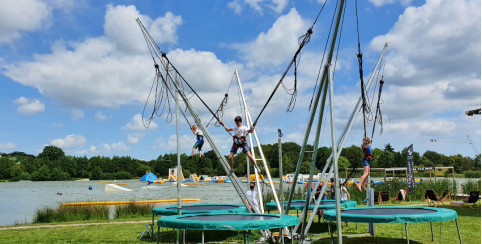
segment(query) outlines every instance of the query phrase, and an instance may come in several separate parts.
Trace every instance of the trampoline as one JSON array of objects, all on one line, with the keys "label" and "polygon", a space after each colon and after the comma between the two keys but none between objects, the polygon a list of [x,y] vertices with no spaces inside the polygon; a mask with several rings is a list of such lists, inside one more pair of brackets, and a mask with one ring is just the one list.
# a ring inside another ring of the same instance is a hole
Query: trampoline
[{"label": "trampoline", "polygon": [[157,222],[159,233],[160,227],[188,230],[202,230],[202,243],[204,243],[204,231],[209,230],[226,230],[230,231],[237,230],[263,230],[290,227],[298,224],[299,222],[298,218],[294,216],[273,214],[238,213],[223,213],[215,214],[212,213],[208,214],[200,214],[176,215],[160,218]]},{"label": "trampoline", "polygon": [[[322,200],[318,206],[318,210],[320,210],[335,209],[336,205],[334,200]],[[297,210],[297,215],[299,210],[303,210],[305,206],[305,200],[295,200],[293,201],[292,201],[290,206],[290,210]],[[358,206],[356,201],[340,201],[340,206],[344,208],[349,208]],[[271,210],[277,210],[277,206],[275,202],[271,202],[266,204],[266,209],[268,210],[268,214]],[[309,207],[308,208],[309,210],[313,210],[315,205],[314,203],[310,203]],[[286,209],[287,202],[286,200],[285,203],[285,207]]]},{"label": "trampoline", "polygon": [[[191,214],[212,213],[247,213],[247,209],[244,205],[226,204],[196,204],[194,205],[182,205],[181,212],[182,210],[182,214]],[[177,215],[177,206],[168,206],[164,207],[157,207],[152,210],[152,224],[151,231],[153,231],[154,225],[154,219],[155,215],[166,216]]]},{"label": "trampoline", "polygon": [[[407,223],[423,223],[430,222],[431,227],[432,239],[433,242],[433,228],[432,223],[453,220],[455,220],[459,238],[459,242],[462,243],[457,219],[458,217],[456,211],[450,209],[426,207],[396,207],[394,206],[390,207],[369,207],[351,208],[341,209],[341,222],[374,223],[400,223],[405,224],[405,228],[407,243],[409,243]],[[336,209],[324,211],[323,218],[329,221],[336,221]]]}]

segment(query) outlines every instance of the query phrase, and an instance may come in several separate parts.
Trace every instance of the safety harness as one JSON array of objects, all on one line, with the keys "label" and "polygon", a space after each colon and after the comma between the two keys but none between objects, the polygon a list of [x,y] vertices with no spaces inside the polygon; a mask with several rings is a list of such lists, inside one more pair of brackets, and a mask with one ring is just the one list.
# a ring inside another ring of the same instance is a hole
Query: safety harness
[{"label": "safety harness", "polygon": [[238,137],[234,136],[233,137],[233,145],[237,150],[239,147],[243,147],[246,143],[246,141],[245,136]]}]

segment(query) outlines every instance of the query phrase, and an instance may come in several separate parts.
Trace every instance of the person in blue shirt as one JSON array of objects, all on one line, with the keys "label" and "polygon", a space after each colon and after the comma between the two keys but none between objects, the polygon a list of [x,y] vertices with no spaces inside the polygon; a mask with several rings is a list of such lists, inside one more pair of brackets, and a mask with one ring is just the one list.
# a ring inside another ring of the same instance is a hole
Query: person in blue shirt
[{"label": "person in blue shirt", "polygon": [[191,128],[191,129],[196,136],[197,138],[196,142],[193,147],[191,155],[188,160],[191,160],[194,154],[196,149],[198,149],[199,153],[199,163],[201,163],[202,155],[202,147],[204,143],[203,135],[202,131],[198,129],[196,125],[192,125]]},{"label": "person in blue shirt", "polygon": [[362,187],[366,190],[366,188],[365,183],[367,178],[370,173],[370,166],[369,164],[371,160],[372,156],[372,151],[371,147],[372,139],[365,137],[361,146],[362,149],[364,154],[363,163],[363,174],[361,177],[359,184],[357,184],[357,186],[360,192],[362,192],[361,186]]}]

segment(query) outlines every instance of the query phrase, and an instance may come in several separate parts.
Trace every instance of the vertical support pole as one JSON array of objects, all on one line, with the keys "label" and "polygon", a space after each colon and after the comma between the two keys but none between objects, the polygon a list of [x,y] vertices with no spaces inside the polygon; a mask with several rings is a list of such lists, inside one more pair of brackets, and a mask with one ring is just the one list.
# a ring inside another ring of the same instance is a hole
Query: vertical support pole
[{"label": "vertical support pole", "polygon": [[434,223],[430,222],[431,231],[432,243],[434,241],[433,228],[433,224]]},{"label": "vertical support pole", "polygon": [[456,186],[455,177],[454,168],[452,165],[452,172],[453,178],[453,182],[454,188]]},{"label": "vertical support pole", "polygon": [[435,184],[437,181],[437,171],[436,167],[434,171],[435,177]]},{"label": "vertical support pole", "polygon": [[458,219],[456,217],[455,221],[457,228],[459,240],[459,243],[462,244],[462,240],[461,237],[458,223]]},{"label": "vertical support pole", "polygon": [[442,232],[442,220],[440,223],[440,242],[441,244]]},{"label": "vertical support pole", "polygon": [[432,179],[432,177],[431,170],[429,171],[430,177],[430,183]]},{"label": "vertical support pole", "polygon": [[[177,201],[177,211],[178,215],[181,215],[181,186],[182,182],[181,177],[181,173],[180,152],[180,134],[179,113],[179,104],[180,96],[179,98],[179,93],[176,89],[176,121],[177,141],[177,194],[178,192]],[[177,242],[180,243],[180,233],[178,230],[177,237]]]},{"label": "vertical support pole", "polygon": [[[282,157],[282,147],[281,140],[282,134],[280,129],[278,127],[278,141],[279,161],[279,169],[280,183],[279,190],[280,198],[279,196],[280,202],[280,210],[279,214],[283,214],[284,210],[284,198],[283,185],[284,181],[283,176]],[[283,244],[284,244],[284,228],[281,228],[280,230],[280,234],[282,241]],[[274,194],[276,194],[275,191]]]},{"label": "vertical support pole", "polygon": [[384,169],[384,180],[385,184],[387,184],[386,173],[386,169]]},{"label": "vertical support pole", "polygon": [[[248,157],[246,157],[247,162],[246,166],[247,164],[247,189],[249,192],[250,188],[250,162]],[[246,138],[247,143],[249,143],[249,137]]]},{"label": "vertical support pole", "polygon": [[[202,232],[202,244],[204,244],[204,229]],[[239,237],[239,234],[238,235]]]},{"label": "vertical support pole", "polygon": [[329,95],[330,103],[330,113],[331,133],[332,149],[333,161],[333,165],[332,165],[335,176],[335,195],[337,227],[337,234],[338,244],[342,244],[342,236],[341,221],[340,198],[339,176],[338,173],[338,158],[336,138],[335,116],[334,107],[333,81],[333,78],[331,69],[331,65],[329,65],[328,68]]},{"label": "vertical support pole", "polygon": [[409,244],[409,239],[408,232],[407,223],[405,223],[405,228],[406,236],[407,244]]}]

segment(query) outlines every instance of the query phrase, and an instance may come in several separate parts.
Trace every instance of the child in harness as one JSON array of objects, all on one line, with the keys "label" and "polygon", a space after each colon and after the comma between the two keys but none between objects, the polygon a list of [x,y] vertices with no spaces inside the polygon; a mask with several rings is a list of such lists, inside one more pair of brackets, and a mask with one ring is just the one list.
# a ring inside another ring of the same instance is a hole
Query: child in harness
[{"label": "child in harness", "polygon": [[246,141],[245,137],[250,133],[252,133],[256,124],[256,121],[253,125],[251,130],[247,128],[248,127],[242,125],[242,119],[239,115],[235,119],[236,126],[229,128],[221,121],[219,123],[223,125],[228,132],[230,131],[234,131],[233,140],[233,145],[230,151],[229,160],[231,169],[230,174],[230,176],[233,172],[233,158],[236,153],[240,147],[244,153],[246,153],[248,157],[254,165],[258,171],[259,172],[261,172],[255,161],[255,160],[250,153]]},{"label": "child in harness", "polygon": [[197,126],[192,124],[191,129],[196,136],[197,138],[197,140],[193,147],[191,155],[188,160],[191,160],[195,152],[196,148],[199,150],[199,163],[201,163],[202,153],[202,147],[204,143],[203,134],[201,130],[198,130]]},{"label": "child in harness", "polygon": [[371,147],[372,139],[365,137],[361,146],[362,150],[364,154],[363,163],[363,172],[364,172],[357,187],[361,193],[362,191],[362,186],[366,191],[366,188],[365,183],[367,178],[370,173],[370,166],[369,164],[371,160],[372,156],[372,151]]}]

